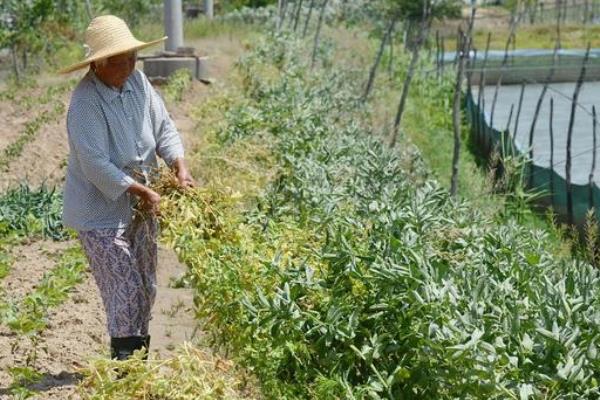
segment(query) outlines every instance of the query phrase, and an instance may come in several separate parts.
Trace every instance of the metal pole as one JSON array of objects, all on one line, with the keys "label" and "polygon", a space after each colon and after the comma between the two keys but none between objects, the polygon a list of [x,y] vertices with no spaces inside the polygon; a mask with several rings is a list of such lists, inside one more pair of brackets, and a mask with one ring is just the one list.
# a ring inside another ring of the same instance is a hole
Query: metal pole
[{"label": "metal pole", "polygon": [[165,50],[167,51],[176,52],[178,47],[182,47],[184,43],[183,40],[183,28],[182,5],[181,0],[164,0],[164,13],[165,35],[168,37],[165,43]]},{"label": "metal pole", "polygon": [[206,17],[206,18],[211,19],[213,18],[214,14],[213,0],[204,0],[204,13]]}]

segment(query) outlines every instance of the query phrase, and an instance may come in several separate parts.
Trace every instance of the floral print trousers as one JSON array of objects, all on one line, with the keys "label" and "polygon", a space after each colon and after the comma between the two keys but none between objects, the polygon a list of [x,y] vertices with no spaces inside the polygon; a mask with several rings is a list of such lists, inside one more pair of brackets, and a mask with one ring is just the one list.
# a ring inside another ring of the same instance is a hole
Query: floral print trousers
[{"label": "floral print trousers", "polygon": [[151,311],[156,295],[157,235],[157,221],[152,218],[142,219],[136,217],[126,229],[99,229],[79,232],[79,237],[89,262],[92,273],[101,295],[107,318],[107,327],[110,336],[114,338],[148,335],[149,322],[151,318]]}]

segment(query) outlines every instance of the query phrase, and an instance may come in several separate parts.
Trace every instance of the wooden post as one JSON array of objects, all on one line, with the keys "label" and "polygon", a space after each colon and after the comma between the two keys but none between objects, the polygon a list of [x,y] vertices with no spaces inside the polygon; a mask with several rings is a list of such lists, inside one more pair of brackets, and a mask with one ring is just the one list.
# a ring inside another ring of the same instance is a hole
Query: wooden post
[{"label": "wooden post", "polygon": [[526,85],[525,81],[523,81],[521,87],[521,89],[519,99],[516,116],[514,130],[513,132],[515,136],[518,135],[518,128],[523,101]]},{"label": "wooden post", "polygon": [[282,2],[281,12],[279,18],[279,30],[283,28],[287,13],[287,9],[289,4],[289,0],[281,0]]},{"label": "wooden post", "polygon": [[314,7],[315,0],[311,0],[309,7],[307,18],[306,18],[302,36],[304,38],[306,35],[308,31],[308,28],[310,20],[312,15],[312,11]]},{"label": "wooden post", "polygon": [[381,40],[379,48],[374,63],[371,68],[370,71],[365,91],[362,97],[362,103],[366,102],[370,93],[375,79],[376,73],[382,57],[386,45],[394,29],[395,24],[397,20],[396,15],[392,16],[385,33]]},{"label": "wooden post", "polygon": [[559,49],[561,48],[561,32],[560,28],[561,22],[561,17],[562,9],[560,0],[557,0],[557,11],[556,32],[556,42]]},{"label": "wooden post", "polygon": [[441,40],[441,75],[443,79],[445,68],[445,39],[442,35]]},{"label": "wooden post", "polygon": [[392,30],[392,32],[390,36],[388,41],[389,45],[389,51],[388,70],[388,75],[391,77],[393,73],[394,57],[394,30]]},{"label": "wooden post", "polygon": [[[550,70],[543,87],[535,109],[534,115],[530,129],[529,136],[529,158],[531,163],[533,163],[533,147],[534,133],[536,126],[537,120],[540,112],[544,97],[547,91],[549,83],[552,81],[555,72],[555,68],[558,51],[558,47],[555,46],[553,57],[553,63]],[[531,174],[529,178],[529,185],[531,185],[533,177]]]},{"label": "wooden post", "polygon": [[93,14],[92,7],[90,1],[91,0],[85,0],[85,5],[86,13],[89,19],[89,20],[93,19]]},{"label": "wooden post", "polygon": [[596,165],[597,143],[597,126],[596,128],[597,120],[597,115],[595,106],[593,106],[592,109],[593,123],[593,127],[592,131],[593,135],[593,144],[592,163],[590,172],[589,177],[589,204],[591,209],[595,211],[594,192],[593,187],[594,189],[594,176]]},{"label": "wooden post", "polygon": [[296,32],[297,30],[298,24],[300,19],[303,1],[304,0],[298,0],[298,5],[295,16],[294,20],[293,31]]},{"label": "wooden post", "polygon": [[484,58],[480,74],[479,90],[478,95],[478,106],[481,102],[481,99],[484,93],[485,80],[486,74],[485,72],[487,64],[489,53],[491,41],[491,32],[488,34],[486,46],[484,56]]},{"label": "wooden post", "polygon": [[509,115],[506,126],[504,130],[508,135],[510,131],[510,125],[512,121],[514,109],[514,102],[511,106],[509,113]]},{"label": "wooden post", "polygon": [[17,52],[16,45],[13,44],[11,47],[11,52],[10,50],[11,56],[13,69],[14,75],[15,73],[15,78],[17,82],[20,82],[20,69],[18,63],[18,57]]},{"label": "wooden post", "polygon": [[487,134],[486,125],[487,123],[485,119],[485,98],[482,98],[481,105],[482,103],[482,107],[480,110],[480,115],[479,146],[482,147],[487,157],[487,146],[486,148],[487,140]]},{"label": "wooden post", "polygon": [[317,28],[314,40],[314,45],[311,64],[311,69],[315,67],[314,66],[316,62],[316,57],[319,44],[320,34],[324,17],[325,12],[327,4],[328,4],[329,0],[324,0],[321,7]]},{"label": "wooden post", "polygon": [[471,54],[467,54],[468,65],[467,78],[467,85],[469,92],[472,92],[472,80],[473,72],[477,61],[477,57],[478,53],[476,48],[473,51],[473,57],[471,60],[470,55]]},{"label": "wooden post", "polygon": [[494,119],[495,109],[499,92],[503,76],[508,60],[508,53],[510,44],[512,39],[512,35],[509,35],[505,48],[505,51],[501,67],[501,70],[499,78],[496,84],[495,90],[492,102],[490,116],[490,125],[493,129],[494,125]]},{"label": "wooden post", "polygon": [[549,124],[550,146],[550,167],[551,171],[550,178],[550,187],[551,203],[554,208],[554,143],[553,124],[554,104],[554,100],[552,97],[550,100],[550,111]]},{"label": "wooden post", "polygon": [[461,28],[458,29],[457,42],[459,43],[458,50],[458,63],[453,102],[453,120],[454,142],[451,183],[450,195],[454,198],[457,194],[458,188],[458,179],[461,143],[461,103],[462,85],[464,77],[464,73],[465,63],[470,51],[472,34],[476,11],[476,7],[472,5],[472,10],[467,33],[463,34]]},{"label": "wooden post", "polygon": [[400,101],[396,115],[392,133],[392,137],[389,146],[391,149],[395,146],[397,139],[400,125],[411,82],[413,78],[418,60],[422,44],[426,38],[430,22],[431,13],[430,4],[428,1],[424,2],[424,6],[421,26],[417,40],[413,48],[411,60],[408,68],[407,75],[404,81]]},{"label": "wooden post", "polygon": [[458,188],[458,172],[460,156],[461,136],[461,116],[460,112],[462,85],[464,74],[465,54],[468,46],[467,42],[468,40],[459,27],[457,37],[457,41],[460,42],[460,46],[457,50],[457,55],[459,52],[455,86],[453,100],[453,120],[454,142],[451,181],[450,195],[455,198]]},{"label": "wooden post", "polygon": [[438,78],[439,80],[440,74],[440,39],[439,30],[436,30],[435,40],[436,42],[436,78]]},{"label": "wooden post", "polygon": [[568,127],[567,144],[566,172],[567,194],[567,201],[568,221],[571,226],[574,222],[572,189],[571,174],[572,165],[571,152],[572,139],[575,117],[579,94],[585,77],[587,63],[589,58],[590,48],[590,44],[588,44],[581,70],[575,89],[572,101],[570,118]]}]

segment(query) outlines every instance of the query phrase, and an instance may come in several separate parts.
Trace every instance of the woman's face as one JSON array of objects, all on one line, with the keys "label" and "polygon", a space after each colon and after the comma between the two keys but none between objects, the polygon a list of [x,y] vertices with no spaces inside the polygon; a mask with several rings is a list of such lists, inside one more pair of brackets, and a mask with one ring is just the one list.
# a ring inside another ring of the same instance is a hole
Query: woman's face
[{"label": "woman's face", "polygon": [[95,72],[99,79],[109,86],[115,87],[121,89],[123,85],[134,69],[137,58],[137,52],[129,52],[127,53],[119,54],[108,58],[105,63],[94,64]]}]

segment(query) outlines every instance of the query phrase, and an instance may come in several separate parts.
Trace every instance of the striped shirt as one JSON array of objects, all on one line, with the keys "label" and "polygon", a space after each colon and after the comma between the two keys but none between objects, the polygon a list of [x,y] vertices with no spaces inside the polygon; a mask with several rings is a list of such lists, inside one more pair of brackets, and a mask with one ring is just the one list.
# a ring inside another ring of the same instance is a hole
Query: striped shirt
[{"label": "striped shirt", "polygon": [[176,159],[183,156],[183,146],[179,135],[160,97],[141,71],[135,70],[125,83],[121,91],[107,86],[90,70],[79,83],[72,95],[67,117],[67,128],[70,151],[64,193],[63,221],[65,225],[80,231],[111,228],[125,228],[131,221],[133,196],[125,191],[134,181],[134,171],[145,172],[158,167],[157,154],[169,165]]}]

